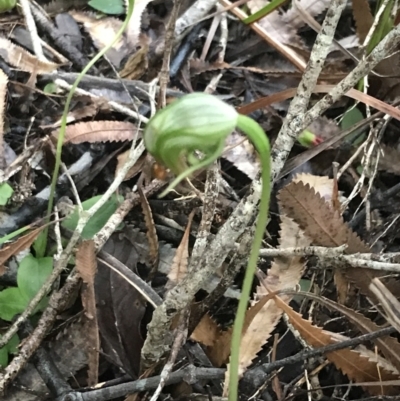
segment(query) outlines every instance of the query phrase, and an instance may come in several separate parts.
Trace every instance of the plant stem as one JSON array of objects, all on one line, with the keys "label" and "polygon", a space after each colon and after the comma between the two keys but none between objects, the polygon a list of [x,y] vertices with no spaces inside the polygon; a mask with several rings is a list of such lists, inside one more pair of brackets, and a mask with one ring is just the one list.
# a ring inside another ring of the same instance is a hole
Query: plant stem
[{"label": "plant stem", "polygon": [[[133,13],[135,0],[129,0],[126,17],[120,29],[115,36],[113,40],[98,53],[86,66],[77,77],[68,94],[63,112],[59,134],[57,142],[55,166],[54,168],[51,185],[47,211],[47,220],[49,221],[54,202],[55,192],[61,161],[62,148],[64,140],[69,109],[72,98],[81,80],[95,63],[118,41],[127,27]],[[42,243],[38,252],[38,257],[43,257],[45,254],[47,243],[48,227],[43,231],[42,238]]]},{"label": "plant stem", "polygon": [[239,365],[241,337],[249,298],[256,269],[259,252],[262,242],[267,222],[270,197],[270,177],[271,169],[269,140],[259,124],[247,116],[239,115],[237,126],[249,137],[260,156],[261,167],[262,189],[259,214],[258,214],[254,239],[242,287],[242,290],[233,328],[231,348],[229,383],[229,401],[237,401],[238,397]]}]

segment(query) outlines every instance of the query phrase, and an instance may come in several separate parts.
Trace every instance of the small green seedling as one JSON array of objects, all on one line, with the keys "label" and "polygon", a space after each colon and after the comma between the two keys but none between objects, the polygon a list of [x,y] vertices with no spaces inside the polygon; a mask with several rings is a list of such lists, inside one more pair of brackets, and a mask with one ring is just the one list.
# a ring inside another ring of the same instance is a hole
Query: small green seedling
[{"label": "small green seedling", "polygon": [[0,0],[0,13],[3,13],[11,10],[16,6],[17,0]]},{"label": "small green seedling", "polygon": [[[53,257],[37,258],[30,254],[29,253],[20,263],[17,274],[17,287],[10,287],[0,291],[0,318],[6,321],[11,321],[14,317],[16,315],[24,311],[30,301],[36,294],[51,273],[53,268]],[[48,299],[43,299],[35,312],[42,310],[46,305]]]},{"label": "small green seedling", "polygon": [[49,82],[51,83],[46,84],[44,88],[43,87],[43,92],[50,95],[53,94],[57,93],[58,87],[54,82]]},{"label": "small green seedling", "polygon": [[[0,291],[0,319],[11,322],[13,318],[24,311],[33,297],[35,296],[51,273],[53,268],[53,257],[37,258],[30,254],[20,262],[17,273],[17,287],[10,287]],[[0,366],[7,360],[5,354],[13,350],[13,339],[8,344],[0,350]],[[35,310],[34,313],[41,311],[47,306],[48,298],[44,297]]]},{"label": "small green seedling", "polygon": [[[254,239],[247,267],[233,329],[230,365],[229,390],[229,401],[238,401],[238,375],[240,344],[244,320],[257,263],[258,256],[267,222],[270,194],[270,147],[268,138],[259,124],[249,117],[238,114],[234,108],[215,97],[204,93],[194,93],[182,97],[157,113],[148,123],[144,132],[144,142],[147,149],[159,163],[162,163],[178,176],[160,196],[163,196],[180,182],[191,175],[197,170],[208,166],[221,156],[227,137],[236,127],[243,131],[251,141],[260,155],[261,164],[262,194]],[[199,158],[198,151],[204,156]]]},{"label": "small green seedling", "polygon": [[5,206],[12,195],[14,191],[12,187],[8,184],[6,183],[2,183],[4,184],[0,184],[0,206]]},{"label": "small green seedling", "polygon": [[0,348],[0,368],[4,368],[8,365],[9,359],[9,354],[16,354],[18,350],[19,340],[18,336],[14,335],[11,339],[4,347]]}]

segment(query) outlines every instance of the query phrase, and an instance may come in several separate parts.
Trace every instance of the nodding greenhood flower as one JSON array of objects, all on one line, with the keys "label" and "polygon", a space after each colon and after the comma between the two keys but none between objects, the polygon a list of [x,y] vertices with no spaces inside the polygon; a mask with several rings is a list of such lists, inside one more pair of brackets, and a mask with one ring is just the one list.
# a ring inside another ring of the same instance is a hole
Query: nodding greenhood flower
[{"label": "nodding greenhood flower", "polygon": [[[195,93],[186,95],[170,104],[149,120],[144,132],[144,144],[147,149],[159,163],[163,164],[179,177],[170,185],[169,189],[173,188],[175,185],[198,169],[208,166],[218,158],[222,152],[227,137],[236,127],[239,115],[233,107],[225,103],[214,96],[203,93]],[[202,152],[201,159],[197,152]]]},{"label": "nodding greenhood flower", "polygon": [[[259,209],[253,244],[249,258],[232,334],[229,385],[229,400],[234,401],[238,399],[239,366],[240,344],[249,297],[257,265],[257,261],[267,222],[270,196],[271,168],[270,144],[267,136],[259,124],[247,116],[238,114],[235,109],[212,95],[201,93],[197,93],[184,96],[156,114],[149,122],[144,131],[144,142],[147,149],[155,158],[159,162],[171,169],[178,176],[163,193],[162,196],[182,180],[201,168],[208,166],[222,154],[226,138],[236,127],[243,131],[253,144],[260,156],[262,187]],[[202,156],[198,156],[197,151],[201,152]]]}]

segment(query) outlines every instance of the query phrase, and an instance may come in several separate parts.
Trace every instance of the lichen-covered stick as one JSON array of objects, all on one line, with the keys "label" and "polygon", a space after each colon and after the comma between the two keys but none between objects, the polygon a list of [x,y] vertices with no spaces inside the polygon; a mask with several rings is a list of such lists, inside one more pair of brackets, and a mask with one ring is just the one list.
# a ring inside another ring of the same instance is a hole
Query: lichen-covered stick
[{"label": "lichen-covered stick", "polygon": [[163,196],[180,182],[198,170],[209,165],[221,156],[225,145],[225,141],[229,134],[237,127],[246,134],[253,144],[260,156],[261,164],[262,194],[254,239],[243,284],[233,330],[230,364],[229,391],[229,401],[236,401],[238,397],[238,371],[241,335],[246,311],[257,263],[258,256],[267,222],[270,194],[270,148],[269,141],[265,133],[258,123],[246,116],[238,114],[234,108],[215,97],[204,93],[193,93],[182,97],[157,113],[146,126],[144,134],[144,142],[147,149],[154,157],[158,163],[162,163],[178,176],[160,196]]}]

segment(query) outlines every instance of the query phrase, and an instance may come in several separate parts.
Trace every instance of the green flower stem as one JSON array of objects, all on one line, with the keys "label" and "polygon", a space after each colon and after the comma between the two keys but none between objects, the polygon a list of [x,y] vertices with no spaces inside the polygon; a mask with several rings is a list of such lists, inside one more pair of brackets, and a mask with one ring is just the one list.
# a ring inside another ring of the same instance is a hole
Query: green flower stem
[{"label": "green flower stem", "polygon": [[242,290],[236,315],[233,328],[231,348],[229,386],[229,401],[237,401],[238,397],[239,368],[240,346],[244,321],[254,277],[256,270],[258,257],[267,223],[270,198],[270,178],[271,174],[270,151],[270,145],[268,139],[260,125],[252,119],[243,115],[239,115],[237,125],[250,139],[259,154],[261,165],[262,191],[259,212],[256,225],[255,234],[245,275],[242,286]]},{"label": "green flower stem", "polygon": [[[72,98],[80,82],[93,65],[119,40],[127,27],[133,13],[135,0],[129,0],[126,17],[121,27],[111,42],[105,47],[93,58],[91,60],[81,72],[75,81],[70,90],[67,97],[61,121],[61,125],[57,142],[55,166],[53,172],[50,192],[47,211],[48,221],[49,219],[53,208],[56,184],[57,184],[58,176],[61,163],[61,157],[67,122],[67,118]],[[37,257],[43,257],[45,254],[47,244],[48,228],[43,231],[41,245]]]},{"label": "green flower stem", "polygon": [[[237,127],[243,131],[250,139],[260,156],[261,166],[262,190],[261,199],[254,239],[246,272],[233,330],[230,366],[229,391],[229,401],[237,401],[238,393],[238,373],[241,337],[246,311],[257,263],[258,256],[267,222],[270,196],[270,147],[268,138],[258,123],[246,116],[238,114],[235,109],[213,96],[202,93],[193,93],[183,97],[158,112],[148,123],[144,132],[144,142],[147,149],[158,162],[162,163],[178,176],[162,194],[162,196],[198,169],[208,166],[222,154],[227,136]],[[202,153],[203,157],[199,159],[198,150]]]}]

